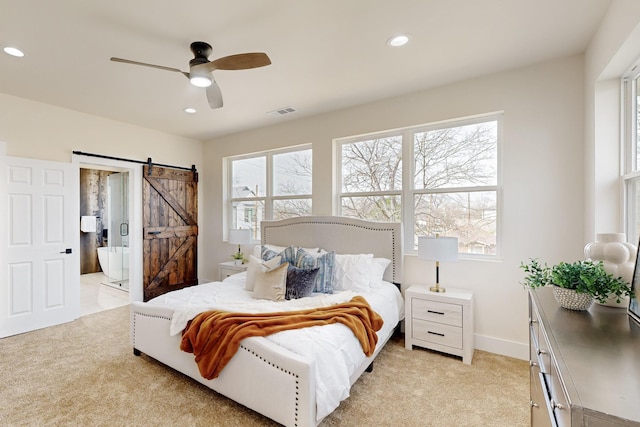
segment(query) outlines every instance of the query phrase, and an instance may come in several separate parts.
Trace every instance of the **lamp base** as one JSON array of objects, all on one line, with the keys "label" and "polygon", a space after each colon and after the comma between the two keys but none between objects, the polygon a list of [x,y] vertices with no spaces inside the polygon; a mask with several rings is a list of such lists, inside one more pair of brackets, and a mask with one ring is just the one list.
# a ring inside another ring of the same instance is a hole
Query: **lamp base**
[{"label": "lamp base", "polygon": [[439,284],[435,284],[437,285],[435,286],[430,287],[430,291],[432,292],[439,293],[445,293],[446,291],[446,289],[439,286]]}]

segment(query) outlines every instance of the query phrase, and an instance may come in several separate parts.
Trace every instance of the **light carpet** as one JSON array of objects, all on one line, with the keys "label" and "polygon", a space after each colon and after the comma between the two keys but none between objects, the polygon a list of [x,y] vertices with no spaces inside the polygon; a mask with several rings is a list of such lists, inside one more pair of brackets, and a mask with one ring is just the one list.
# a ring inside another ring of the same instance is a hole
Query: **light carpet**
[{"label": "light carpet", "polygon": [[[0,426],[276,426],[274,422],[214,392],[193,380],[145,356],[134,357],[129,340],[129,307],[125,306],[83,317],[73,322],[0,340]],[[373,372],[363,374],[352,388],[350,397],[321,423],[321,427],[336,426],[529,426],[529,368],[527,362],[476,350],[472,365],[463,365],[460,359],[425,350],[405,350],[403,338],[393,338],[376,359]]]}]

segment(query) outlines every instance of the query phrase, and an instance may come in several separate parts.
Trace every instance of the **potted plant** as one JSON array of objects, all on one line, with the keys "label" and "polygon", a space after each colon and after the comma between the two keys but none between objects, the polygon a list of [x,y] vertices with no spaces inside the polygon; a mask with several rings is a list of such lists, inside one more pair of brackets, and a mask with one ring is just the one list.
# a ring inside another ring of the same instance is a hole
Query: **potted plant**
[{"label": "potted plant", "polygon": [[571,263],[563,262],[550,267],[546,264],[542,264],[536,259],[531,259],[529,263],[521,263],[520,267],[527,273],[522,284],[526,287],[533,289],[548,285],[553,285],[554,296],[560,305],[564,308],[575,310],[587,310],[595,299],[603,303],[610,297],[615,297],[619,302],[621,297],[631,295],[631,286],[621,278],[605,272],[602,261],[582,260]]},{"label": "potted plant", "polygon": [[230,256],[234,259],[234,263],[238,265],[243,264],[244,262],[244,256],[242,252],[239,251],[234,253]]}]

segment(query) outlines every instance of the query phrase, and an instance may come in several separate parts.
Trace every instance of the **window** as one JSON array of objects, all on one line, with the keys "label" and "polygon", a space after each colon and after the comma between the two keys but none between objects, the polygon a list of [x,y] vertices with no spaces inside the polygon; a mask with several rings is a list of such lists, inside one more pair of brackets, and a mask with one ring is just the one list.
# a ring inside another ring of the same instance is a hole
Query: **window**
[{"label": "window", "polygon": [[625,190],[625,223],[626,234],[631,242],[635,240],[640,232],[640,150],[640,145],[638,141],[640,126],[640,113],[638,93],[638,83],[640,76],[635,67],[622,78],[623,92],[623,127],[622,132],[624,143],[624,174],[623,179]]},{"label": "window", "polygon": [[339,215],[382,221],[400,221],[404,223],[406,249],[410,251],[417,249],[417,236],[438,234],[458,237],[460,253],[487,255],[498,255],[498,154],[501,114],[409,128],[378,134],[337,140]]},{"label": "window", "polygon": [[312,174],[312,150],[307,146],[294,148],[226,159],[228,172],[227,194],[230,195],[228,204],[229,228],[251,229],[253,240],[260,240],[260,221],[267,219],[278,219],[311,214]]}]

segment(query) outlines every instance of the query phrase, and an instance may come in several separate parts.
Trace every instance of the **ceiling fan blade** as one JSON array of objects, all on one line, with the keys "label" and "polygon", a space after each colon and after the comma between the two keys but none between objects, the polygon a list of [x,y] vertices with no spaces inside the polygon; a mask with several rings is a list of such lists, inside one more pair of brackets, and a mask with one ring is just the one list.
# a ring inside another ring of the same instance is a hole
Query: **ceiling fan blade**
[{"label": "ceiling fan blade", "polygon": [[110,60],[116,62],[126,63],[136,65],[144,66],[163,70],[181,73],[182,74],[189,78],[189,75],[190,74],[176,68],[167,67],[158,65],[129,60],[115,57],[111,57]]},{"label": "ceiling fan blade", "polygon": [[232,55],[216,59],[206,64],[209,70],[212,71],[217,69],[222,70],[239,70],[255,68],[269,65],[272,63],[266,53],[259,52],[247,53]]},{"label": "ceiling fan blade", "polygon": [[214,109],[219,108],[223,106],[223,101],[221,91],[215,79],[210,86],[206,88],[206,92],[208,101],[211,108]]}]

